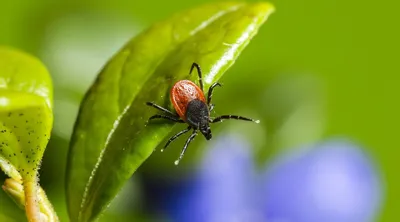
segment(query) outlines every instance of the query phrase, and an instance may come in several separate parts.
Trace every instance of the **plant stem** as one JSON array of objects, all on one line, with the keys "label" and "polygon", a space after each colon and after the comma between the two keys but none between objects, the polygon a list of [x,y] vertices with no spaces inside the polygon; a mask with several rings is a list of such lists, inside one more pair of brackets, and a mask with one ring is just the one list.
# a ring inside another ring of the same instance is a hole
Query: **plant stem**
[{"label": "plant stem", "polygon": [[25,195],[25,205],[26,215],[29,222],[39,222],[43,221],[41,218],[40,210],[39,205],[37,188],[38,184],[36,175],[35,177],[34,175],[34,180],[32,181],[25,181],[23,184]]},{"label": "plant stem", "polygon": [[[27,215],[29,221],[37,221],[38,218],[40,221],[55,222],[59,222],[57,215],[52,205],[48,199],[46,195],[44,190],[40,187],[38,183],[34,181],[25,183],[25,186],[22,185],[22,181],[13,179],[14,178],[8,178],[2,187],[5,192],[12,198],[21,209],[26,209]],[[27,199],[28,194],[32,198]],[[39,213],[38,213],[37,203],[39,207]],[[27,194],[25,190],[29,192]]]}]

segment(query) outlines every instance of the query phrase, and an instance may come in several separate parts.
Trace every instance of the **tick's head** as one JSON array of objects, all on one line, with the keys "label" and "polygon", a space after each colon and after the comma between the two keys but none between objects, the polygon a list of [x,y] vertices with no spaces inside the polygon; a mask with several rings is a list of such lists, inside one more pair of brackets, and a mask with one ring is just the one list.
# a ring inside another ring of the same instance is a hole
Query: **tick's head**
[{"label": "tick's head", "polygon": [[202,125],[200,125],[200,132],[204,135],[207,140],[210,140],[212,137],[212,135],[210,127],[208,121],[208,120],[207,118],[207,122],[206,122]]},{"label": "tick's head", "polygon": [[207,104],[200,100],[196,99],[191,101],[190,101],[187,107],[186,114],[186,118],[188,123],[194,128],[200,130],[200,132],[204,135],[207,140],[211,140],[212,136],[209,124],[209,110]]}]

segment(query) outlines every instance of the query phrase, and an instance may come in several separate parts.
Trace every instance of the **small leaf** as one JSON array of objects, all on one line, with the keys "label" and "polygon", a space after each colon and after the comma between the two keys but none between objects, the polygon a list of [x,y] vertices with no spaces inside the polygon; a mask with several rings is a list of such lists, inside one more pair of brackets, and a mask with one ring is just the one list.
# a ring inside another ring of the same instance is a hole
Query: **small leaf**
[{"label": "small leaf", "polygon": [[147,125],[147,119],[157,111],[144,105],[149,100],[172,109],[169,99],[169,89],[177,81],[183,79],[198,80],[196,75],[189,76],[189,69],[193,62],[199,63],[203,70],[205,88],[217,81],[232,64],[273,10],[273,6],[267,3],[248,4],[215,3],[184,12],[155,25],[131,41],[108,63],[84,98],[71,140],[67,171],[67,194],[70,219],[74,221],[94,221],[111,201],[134,172],[150,155],[158,144],[168,135],[174,124],[167,123]]},{"label": "small leaf", "polygon": [[[49,140],[53,122],[52,105],[52,83],[49,73],[39,60],[24,53],[8,48],[0,47],[0,167],[6,174],[12,178],[13,184],[18,183],[23,184],[24,189],[16,190],[6,184],[4,188],[9,190],[8,194],[14,194],[18,197],[25,196],[26,208],[28,219],[33,220],[40,218],[40,208],[38,204],[39,198],[38,193],[41,188],[38,185],[38,172],[45,149]],[[17,195],[16,191],[23,192]]]},{"label": "small leaf", "polygon": [[14,179],[10,178],[8,178],[2,187],[3,189],[9,196],[17,205],[19,207],[22,209],[26,208],[25,207],[25,197],[23,189],[23,187],[20,182]]}]

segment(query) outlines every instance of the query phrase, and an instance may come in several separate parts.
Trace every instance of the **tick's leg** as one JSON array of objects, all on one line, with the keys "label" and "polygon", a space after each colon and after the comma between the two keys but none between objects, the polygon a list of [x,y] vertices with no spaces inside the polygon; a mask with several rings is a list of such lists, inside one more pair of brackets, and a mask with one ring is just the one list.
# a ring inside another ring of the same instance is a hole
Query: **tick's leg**
[{"label": "tick's leg", "polygon": [[203,92],[203,87],[202,74],[200,66],[196,63],[193,63],[191,67],[189,75],[190,74],[191,74],[194,68],[196,67],[198,74],[200,87]]},{"label": "tick's leg", "polygon": [[207,104],[210,106],[211,101],[214,88],[218,86],[222,87],[220,86],[222,86],[220,83],[216,82],[212,84],[209,89],[208,93]]},{"label": "tick's leg", "polygon": [[162,111],[172,115],[175,116],[176,116],[178,115],[173,113],[167,109],[160,106],[152,102],[147,102],[145,103],[149,106],[151,106]]},{"label": "tick's leg", "polygon": [[175,165],[178,165],[180,161],[183,157],[186,150],[189,144],[197,135],[197,130],[195,129],[191,135],[187,140],[183,148],[179,157],[175,162]]},{"label": "tick's leg", "polygon": [[152,116],[149,119],[149,121],[153,119],[165,119],[175,122],[183,123],[184,121],[180,119],[179,118],[179,117],[172,116],[162,115],[157,114]]},{"label": "tick's leg", "polygon": [[187,133],[191,128],[191,126],[188,127],[188,128],[181,131],[175,135],[171,137],[165,145],[163,149],[161,149],[161,153],[162,152],[167,148],[169,144],[183,134]]},{"label": "tick's leg", "polygon": [[214,108],[214,104],[210,104],[209,107],[209,111],[211,112]]},{"label": "tick's leg", "polygon": [[217,117],[214,119],[209,121],[212,123],[220,122],[224,119],[235,119],[240,120],[251,121],[257,123],[259,123],[259,120],[255,120],[250,118],[234,115],[224,115]]}]

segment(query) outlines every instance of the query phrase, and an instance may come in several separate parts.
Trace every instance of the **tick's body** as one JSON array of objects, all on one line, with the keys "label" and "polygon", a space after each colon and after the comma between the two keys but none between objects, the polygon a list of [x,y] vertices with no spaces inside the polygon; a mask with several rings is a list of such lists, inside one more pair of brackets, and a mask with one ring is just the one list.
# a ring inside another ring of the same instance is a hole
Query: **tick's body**
[{"label": "tick's body", "polygon": [[199,100],[204,103],[206,103],[205,97],[203,92],[202,91],[196,84],[191,81],[187,80],[182,80],[175,83],[175,84],[172,88],[170,94],[170,98],[173,105],[177,113],[180,117],[182,119],[186,121],[187,115],[186,117],[186,112],[188,108],[189,103],[190,103],[194,100]]},{"label": "tick's body", "polygon": [[190,72],[191,73],[194,67],[198,71],[200,87],[191,81],[187,80],[182,80],[175,83],[170,92],[170,98],[177,114],[175,114],[164,108],[151,102],[147,102],[147,105],[152,106],[170,115],[160,115],[158,114],[153,116],[148,120],[159,118],[167,119],[172,121],[181,123],[185,122],[189,125],[188,128],[178,133],[169,139],[164,148],[165,149],[170,143],[181,135],[193,129],[193,132],[186,142],[179,158],[175,163],[177,165],[184,154],[189,143],[197,136],[197,132],[199,131],[204,135],[207,140],[211,140],[212,136],[209,124],[212,123],[220,122],[224,119],[236,119],[257,122],[259,122],[249,118],[233,115],[224,115],[211,119],[210,116],[210,112],[214,107],[211,103],[211,101],[213,90],[216,86],[222,86],[218,83],[215,83],[210,86],[206,100],[203,90],[203,86],[201,70],[198,64],[193,63]]}]

